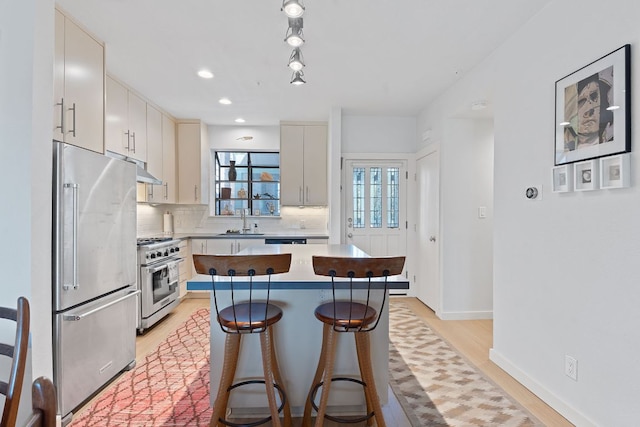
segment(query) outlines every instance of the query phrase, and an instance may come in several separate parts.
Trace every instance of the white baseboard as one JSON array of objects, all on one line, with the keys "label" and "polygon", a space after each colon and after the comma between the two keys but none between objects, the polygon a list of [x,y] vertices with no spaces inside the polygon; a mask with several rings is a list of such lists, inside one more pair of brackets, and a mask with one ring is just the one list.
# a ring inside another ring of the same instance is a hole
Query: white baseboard
[{"label": "white baseboard", "polygon": [[597,424],[580,412],[565,402],[548,389],[532,378],[506,358],[492,348],[489,355],[490,360],[492,361],[555,410],[576,426],[587,427],[597,427]]},{"label": "white baseboard", "polygon": [[493,319],[493,311],[465,311],[463,312],[436,312],[436,315],[442,320],[480,320]]}]

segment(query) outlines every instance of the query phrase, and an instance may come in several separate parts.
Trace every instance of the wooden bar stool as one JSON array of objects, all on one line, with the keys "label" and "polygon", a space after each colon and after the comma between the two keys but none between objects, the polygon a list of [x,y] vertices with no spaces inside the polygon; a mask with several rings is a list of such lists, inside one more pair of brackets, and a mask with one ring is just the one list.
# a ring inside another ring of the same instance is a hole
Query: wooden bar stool
[{"label": "wooden bar stool", "polygon": [[[214,404],[210,426],[224,425],[234,427],[239,426],[252,427],[271,421],[273,426],[282,426],[278,413],[284,411],[284,427],[291,426],[291,413],[277,361],[271,327],[282,318],[283,312],[279,307],[269,302],[270,293],[271,275],[288,272],[291,264],[291,254],[250,255],[199,255],[193,254],[195,270],[200,274],[209,274],[212,278],[214,302],[218,323],[226,335],[223,367],[218,391]],[[264,382],[271,415],[267,418],[246,424],[236,424],[225,419],[228,401],[231,391],[241,386]],[[265,380],[249,380],[233,384],[239,353],[242,335],[251,333],[260,333],[261,355]],[[232,305],[219,310],[218,304],[216,276],[229,276],[229,282]],[[233,277],[249,276],[249,301],[236,302]],[[265,294],[267,300],[257,300],[253,283],[253,277],[263,275],[269,276]],[[277,403],[274,387],[280,396],[280,407]]]},{"label": "wooden bar stool", "polygon": [[[406,257],[348,258],[313,256],[314,274],[332,277],[333,302],[324,303],[315,309],[315,317],[323,323],[323,334],[322,347],[316,372],[308,396],[304,411],[303,426],[310,426],[312,408],[316,410],[315,427],[322,426],[325,418],[338,423],[353,423],[366,421],[369,426],[373,417],[379,427],[385,426],[384,420],[375,384],[371,360],[369,334],[378,324],[386,299],[388,287],[387,277],[401,274]],[[368,414],[358,418],[340,418],[326,414],[331,381],[350,381],[363,385]],[[343,377],[333,377],[337,335],[346,332],[354,334],[361,380]],[[349,299],[336,300],[336,277],[348,279]],[[359,287],[366,296],[366,301],[358,301],[354,299],[354,291]],[[374,291],[383,292],[382,301],[374,304],[371,298]],[[315,402],[315,395],[321,386],[322,390],[319,406]],[[375,278],[384,278],[383,283],[371,280]],[[369,279],[364,281],[353,281],[361,278]],[[374,289],[376,284],[381,286],[379,290]]]}]

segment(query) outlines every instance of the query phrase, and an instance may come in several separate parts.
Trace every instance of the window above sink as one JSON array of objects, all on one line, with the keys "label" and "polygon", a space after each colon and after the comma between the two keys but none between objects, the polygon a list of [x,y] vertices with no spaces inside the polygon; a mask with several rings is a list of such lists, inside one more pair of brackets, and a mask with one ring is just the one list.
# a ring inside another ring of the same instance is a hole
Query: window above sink
[{"label": "window above sink", "polygon": [[214,152],[215,166],[215,175],[213,184],[214,194],[212,201],[211,211],[217,216],[240,216],[243,209],[247,209],[254,216],[280,216],[280,152],[268,151],[232,151],[222,150]]}]

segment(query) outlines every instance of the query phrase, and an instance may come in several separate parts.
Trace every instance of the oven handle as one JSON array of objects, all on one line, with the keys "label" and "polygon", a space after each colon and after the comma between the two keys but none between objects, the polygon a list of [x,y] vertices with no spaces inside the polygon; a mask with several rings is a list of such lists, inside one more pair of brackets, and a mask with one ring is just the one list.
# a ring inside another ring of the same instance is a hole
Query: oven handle
[{"label": "oven handle", "polygon": [[169,267],[171,265],[176,264],[183,261],[185,259],[181,258],[169,258],[162,261],[160,263],[149,266],[143,267],[146,271],[148,274],[152,274],[162,270]]},{"label": "oven handle", "polygon": [[82,313],[77,314],[71,313],[63,315],[63,320],[68,321],[79,321],[102,310],[119,303],[127,299],[140,294],[140,290],[131,290],[127,294],[108,303]]}]

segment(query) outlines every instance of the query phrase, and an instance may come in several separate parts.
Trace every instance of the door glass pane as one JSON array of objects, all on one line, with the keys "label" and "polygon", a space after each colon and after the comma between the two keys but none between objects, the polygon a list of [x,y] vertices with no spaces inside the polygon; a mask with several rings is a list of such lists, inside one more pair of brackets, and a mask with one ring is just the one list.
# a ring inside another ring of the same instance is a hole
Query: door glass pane
[{"label": "door glass pane", "polygon": [[387,202],[387,228],[399,228],[399,168],[387,168],[387,196],[386,194]]},{"label": "door glass pane", "polygon": [[353,228],[365,228],[365,168],[353,168]]},{"label": "door glass pane", "polygon": [[372,167],[370,170],[370,228],[382,228],[382,223],[382,168],[378,167]]}]

